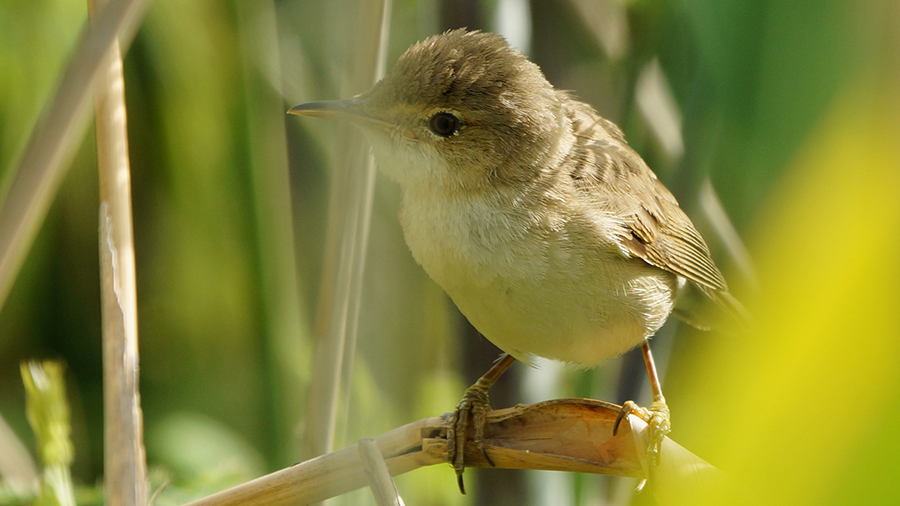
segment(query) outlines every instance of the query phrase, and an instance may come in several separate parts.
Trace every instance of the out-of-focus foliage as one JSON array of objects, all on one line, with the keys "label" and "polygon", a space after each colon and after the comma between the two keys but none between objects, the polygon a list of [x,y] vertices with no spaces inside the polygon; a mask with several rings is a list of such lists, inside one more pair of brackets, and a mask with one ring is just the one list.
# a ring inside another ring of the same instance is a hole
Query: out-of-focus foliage
[{"label": "out-of-focus foliage", "polygon": [[[678,197],[710,243],[737,296],[746,301],[757,320],[746,336],[680,331],[667,367],[666,395],[673,413],[674,439],[735,477],[771,504],[894,504],[900,499],[889,478],[900,466],[897,449],[900,339],[896,320],[900,281],[900,8],[896,1],[597,0],[535,1],[524,7],[530,18],[495,20],[515,0],[455,2],[394,0],[388,66],[414,41],[459,24],[491,30],[506,26],[555,85],[573,92],[623,127],[630,141]],[[322,259],[335,124],[281,115],[291,104],[338,97],[357,20],[356,1],[286,0],[278,3],[156,0],[126,56],[125,69],[133,184],[141,359],[141,389],[150,465],[173,480],[163,503],[174,504],[296,461],[302,431]],[[94,483],[102,473],[102,402],[97,242],[97,185],[93,136],[87,135],[0,317],[0,412],[31,449],[18,362],[46,356],[66,361],[72,408],[76,482]],[[399,190],[382,178],[377,184],[351,399],[338,446],[451,408],[473,376],[462,376],[458,317],[450,302],[415,264],[405,247],[396,217]],[[86,17],[85,5],[75,0],[0,0],[0,173],[5,188],[13,165]],[[293,213],[282,217],[294,229],[299,298],[296,332],[285,334],[277,323],[263,277],[272,247],[263,230],[265,188],[258,155],[260,117],[286,128]],[[464,504],[477,497],[514,502],[489,489],[458,497],[451,470],[441,467],[416,472],[398,481],[409,504]],[[758,289],[736,265],[697,196],[708,178],[758,265]],[[674,99],[682,149],[671,153],[637,91],[658,64],[662,90]],[[597,504],[603,480],[555,475],[536,477],[523,487],[536,503],[546,502],[548,487],[578,482],[552,492],[561,503]],[[609,369],[565,372],[555,395],[609,393]],[[260,106],[260,96],[284,103],[275,111]]]},{"label": "out-of-focus foliage", "polygon": [[891,414],[897,412],[900,386],[896,368],[900,353],[897,337],[900,270],[895,260],[900,254],[900,99],[896,83],[886,82],[881,68],[846,85],[789,165],[789,169],[760,210],[752,235],[755,257],[759,261],[761,289],[751,304],[758,320],[749,336],[718,342],[699,353],[696,359],[702,365],[691,378],[695,391],[685,395],[707,418],[688,430],[695,438],[713,439],[708,454],[724,468],[750,483],[765,484],[760,490],[778,504],[889,504],[897,499],[896,490],[888,485],[890,473],[900,465],[896,432],[900,426]]},{"label": "out-of-focus foliage", "polygon": [[35,435],[42,468],[39,493],[34,501],[35,506],[75,506],[75,501],[70,468],[73,458],[73,450],[70,435],[70,415],[67,401],[63,368],[60,363],[48,361],[43,363],[33,362],[23,363],[21,367],[22,380],[26,391],[26,412],[29,423]]}]

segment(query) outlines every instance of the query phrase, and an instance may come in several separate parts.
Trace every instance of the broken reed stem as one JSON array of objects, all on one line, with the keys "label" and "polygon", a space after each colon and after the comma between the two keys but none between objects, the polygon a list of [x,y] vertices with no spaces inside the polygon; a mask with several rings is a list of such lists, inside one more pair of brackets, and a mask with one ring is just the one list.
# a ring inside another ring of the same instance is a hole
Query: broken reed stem
[{"label": "broken reed stem", "polygon": [[92,29],[83,31],[71,58],[53,95],[49,97],[21,155],[7,193],[0,204],[0,307],[2,307],[37,232],[68,168],[68,162],[84,132],[84,113],[103,59],[117,38],[124,47],[130,42],[150,0],[121,0],[112,3],[100,13]]},{"label": "broken reed stem", "polygon": [[[612,436],[612,429],[621,407],[612,404],[583,399],[562,399],[489,412],[485,429],[486,450],[496,468],[553,470],[602,474],[631,477],[644,477],[646,472],[639,448],[645,448],[639,422],[629,415],[629,420],[639,428],[637,433],[628,422],[622,424],[616,436]],[[185,506],[294,506],[322,501],[367,485],[367,479],[359,445],[355,445],[307,461],[193,502]],[[446,431],[449,415],[419,420],[372,439],[383,457],[390,475],[398,475],[421,467],[448,462]],[[466,466],[490,467],[473,440],[474,432],[470,427],[465,450]],[[661,465],[678,462],[677,450],[688,453],[667,439],[666,456]],[[448,468],[448,479],[453,480],[452,471]]]},{"label": "broken reed stem", "polygon": [[[122,63],[118,42],[114,40],[104,59],[95,87],[95,116],[100,204],[100,223],[99,232],[104,400],[104,487],[107,504],[113,506],[144,506],[147,502],[147,475],[139,392],[139,365],[135,268],[130,177]],[[88,6],[92,19],[104,8],[106,0],[88,0]]]}]

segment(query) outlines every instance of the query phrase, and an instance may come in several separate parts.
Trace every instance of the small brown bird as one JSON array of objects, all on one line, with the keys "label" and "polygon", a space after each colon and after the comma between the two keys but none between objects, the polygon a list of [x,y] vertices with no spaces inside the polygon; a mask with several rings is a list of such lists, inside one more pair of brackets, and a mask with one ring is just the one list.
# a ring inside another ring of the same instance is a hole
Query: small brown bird
[{"label": "small brown bird", "polygon": [[642,344],[655,399],[648,410],[628,402],[622,413],[635,413],[650,424],[650,458],[655,463],[660,442],[669,430],[669,414],[657,380],[646,341],[661,327],[674,308],[678,292],[690,284],[731,310],[740,311],[701,237],[669,191],[627,143],[621,131],[586,104],[553,87],[535,64],[497,35],[460,29],[433,36],[408,48],[390,74],[366,92],[348,100],[306,103],[292,108],[289,113],[310,116],[344,118],[359,126],[371,142],[378,167],[402,187],[401,223],[408,246],[416,260],[445,291],[477,330],[508,354],[466,392],[448,436],[451,455],[462,489],[463,451],[468,420],[472,416],[479,443],[488,399],[486,390],[515,359],[528,363],[536,355],[590,367]]}]

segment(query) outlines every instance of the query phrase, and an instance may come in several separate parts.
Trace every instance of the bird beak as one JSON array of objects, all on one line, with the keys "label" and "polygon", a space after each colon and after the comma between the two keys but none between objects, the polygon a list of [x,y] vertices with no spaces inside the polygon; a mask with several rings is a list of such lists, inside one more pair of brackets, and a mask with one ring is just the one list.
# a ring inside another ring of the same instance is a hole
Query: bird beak
[{"label": "bird beak", "polygon": [[304,116],[327,118],[344,119],[362,125],[370,125],[386,129],[394,129],[395,125],[383,120],[371,116],[364,110],[361,100],[354,98],[349,99],[311,102],[298,105],[288,110],[288,114]]},{"label": "bird beak", "polygon": [[360,102],[356,99],[348,99],[346,100],[334,100],[310,102],[298,105],[290,109],[287,113],[304,116],[334,118],[343,118],[352,119],[365,115]]}]

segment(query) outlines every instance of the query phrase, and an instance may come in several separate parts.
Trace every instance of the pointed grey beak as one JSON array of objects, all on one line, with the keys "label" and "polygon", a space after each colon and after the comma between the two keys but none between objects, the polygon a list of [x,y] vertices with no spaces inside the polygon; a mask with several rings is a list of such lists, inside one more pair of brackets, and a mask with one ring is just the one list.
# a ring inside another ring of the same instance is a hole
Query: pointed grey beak
[{"label": "pointed grey beak", "polygon": [[362,125],[369,125],[389,130],[397,127],[391,123],[371,116],[363,109],[363,104],[359,99],[351,98],[352,99],[320,101],[306,103],[295,106],[288,110],[288,114],[315,117],[341,119],[347,120]]},{"label": "pointed grey beak", "polygon": [[356,99],[348,99],[346,100],[334,100],[310,102],[298,105],[289,109],[288,114],[292,114],[304,116],[332,118],[344,118],[353,120],[366,116],[363,110],[360,102]]}]

